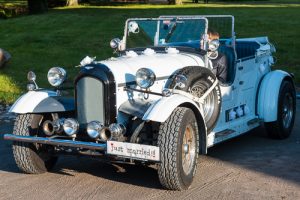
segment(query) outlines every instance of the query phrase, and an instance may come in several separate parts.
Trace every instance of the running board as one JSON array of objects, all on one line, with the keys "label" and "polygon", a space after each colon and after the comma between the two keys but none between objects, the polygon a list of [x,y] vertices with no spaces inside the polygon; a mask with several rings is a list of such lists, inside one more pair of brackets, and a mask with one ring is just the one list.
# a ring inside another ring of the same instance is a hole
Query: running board
[{"label": "running board", "polygon": [[222,137],[229,135],[235,132],[234,130],[230,129],[225,129],[225,130],[215,133],[215,138]]},{"label": "running board", "polygon": [[247,123],[248,126],[255,125],[255,124],[263,122],[263,120],[258,118],[254,118],[254,119],[249,120]]},{"label": "running board", "polygon": [[56,139],[41,137],[23,136],[11,134],[4,134],[4,139],[13,141],[29,143],[36,143],[49,145],[58,146],[63,146],[79,148],[85,149],[96,150],[106,151],[107,147],[107,145],[106,143],[98,144],[100,143],[91,142],[87,142],[68,140]]}]

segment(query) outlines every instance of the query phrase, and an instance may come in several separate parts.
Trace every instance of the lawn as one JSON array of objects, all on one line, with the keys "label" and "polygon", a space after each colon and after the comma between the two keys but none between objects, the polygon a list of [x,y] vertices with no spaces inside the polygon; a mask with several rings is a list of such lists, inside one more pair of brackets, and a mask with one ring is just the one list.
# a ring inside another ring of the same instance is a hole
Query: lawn
[{"label": "lawn", "polygon": [[92,56],[97,56],[98,60],[107,58],[113,56],[112,51],[109,46],[109,42],[111,38],[122,36],[124,23],[126,18],[135,17],[156,17],[160,15],[166,15],[219,14],[230,14],[235,16],[237,37],[246,37],[269,36],[271,42],[275,44],[277,51],[275,55],[277,60],[275,68],[286,70],[295,74],[297,84],[300,84],[300,58],[299,53],[300,43],[298,38],[300,31],[300,5],[296,4],[276,4],[240,5],[228,4],[224,5],[218,4],[200,5],[189,4],[180,6],[154,5],[104,6],[100,7],[92,6],[82,6],[70,8],[59,8],[51,10],[47,14],[39,15],[23,16],[6,20],[0,20],[0,47],[6,49],[12,54],[13,58],[5,68],[0,70],[0,101],[7,103],[12,103],[20,94],[26,90],[26,77],[27,71],[32,70],[36,72],[39,86],[44,87],[49,87],[47,80],[47,72],[50,67],[57,66],[62,66],[66,68],[69,74],[71,80],[80,69],[73,67],[79,64],[81,59],[87,55]]}]

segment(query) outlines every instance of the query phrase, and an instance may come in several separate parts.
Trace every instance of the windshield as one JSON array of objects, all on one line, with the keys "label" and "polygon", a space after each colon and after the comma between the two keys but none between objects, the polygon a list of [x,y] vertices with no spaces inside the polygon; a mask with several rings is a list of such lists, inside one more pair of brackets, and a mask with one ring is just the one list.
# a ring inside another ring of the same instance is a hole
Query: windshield
[{"label": "windshield", "polygon": [[221,43],[225,43],[228,45],[233,44],[232,41],[234,41],[235,37],[234,32],[234,17],[230,15],[190,15],[192,16],[184,15],[169,16],[165,15],[167,16],[161,16],[158,18],[172,18],[176,17],[185,18],[191,18],[195,17],[197,18],[201,17],[207,19],[208,23],[208,30],[210,30],[218,32],[220,36],[220,41]]},{"label": "windshield", "polygon": [[129,19],[126,24],[125,31],[125,35],[126,47],[127,49],[131,48],[153,46],[188,46],[196,48],[200,48],[200,40],[207,31],[207,20],[204,18],[166,18],[162,19]]}]

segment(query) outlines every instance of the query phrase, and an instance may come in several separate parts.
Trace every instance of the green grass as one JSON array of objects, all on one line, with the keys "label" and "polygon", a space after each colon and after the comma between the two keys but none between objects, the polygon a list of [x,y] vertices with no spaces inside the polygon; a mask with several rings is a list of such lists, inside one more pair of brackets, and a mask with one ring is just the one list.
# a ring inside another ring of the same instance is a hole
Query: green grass
[{"label": "green grass", "polygon": [[80,60],[87,55],[92,56],[97,56],[98,60],[107,58],[113,56],[109,44],[110,39],[116,37],[121,37],[123,33],[124,22],[127,18],[134,17],[156,17],[160,15],[168,15],[217,14],[230,14],[235,16],[237,37],[245,37],[268,36],[271,42],[274,43],[277,49],[276,57],[277,59],[276,67],[296,74],[296,82],[300,84],[300,59],[299,52],[300,44],[299,40],[300,26],[300,18],[299,5],[266,4],[252,5],[235,5],[231,4],[225,5],[216,4],[202,5],[194,5],[190,4],[181,6],[153,5],[141,5],[119,6],[95,7],[91,6],[67,8],[60,8],[52,10],[45,14],[39,15],[23,16],[6,20],[0,20],[0,47],[9,51],[12,55],[12,59],[4,69],[0,69],[0,101],[8,103],[12,103],[20,93],[25,92],[27,80],[26,75],[29,70],[35,71],[38,77],[37,82],[42,87],[49,87],[46,76],[49,68],[55,66],[62,66],[66,68],[71,79],[75,76],[79,69],[74,66],[79,64]]},{"label": "green grass", "polygon": [[11,6],[22,6],[27,5],[27,0],[0,0],[0,5]]}]

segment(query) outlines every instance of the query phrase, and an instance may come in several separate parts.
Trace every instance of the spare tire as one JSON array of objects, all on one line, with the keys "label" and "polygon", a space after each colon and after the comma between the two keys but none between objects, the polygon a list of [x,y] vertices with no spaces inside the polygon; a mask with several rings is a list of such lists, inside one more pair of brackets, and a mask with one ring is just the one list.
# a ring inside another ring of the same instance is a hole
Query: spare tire
[{"label": "spare tire", "polygon": [[[167,88],[172,88],[176,85],[175,79],[176,75],[180,74],[186,76],[187,79],[187,83],[185,87],[180,90],[182,90],[190,93],[197,97],[201,97],[213,84],[217,78],[209,69],[203,67],[197,66],[189,66],[191,67],[186,67],[179,70],[175,72],[175,73],[170,79],[167,84]],[[212,92],[205,98],[205,102],[203,107],[204,111],[204,119],[206,123],[208,134],[215,126],[217,121],[220,114],[221,104],[221,92],[219,84],[212,90]]]}]

